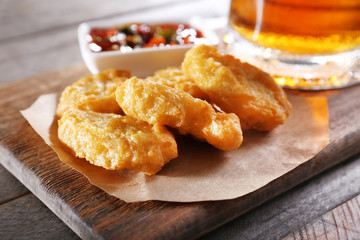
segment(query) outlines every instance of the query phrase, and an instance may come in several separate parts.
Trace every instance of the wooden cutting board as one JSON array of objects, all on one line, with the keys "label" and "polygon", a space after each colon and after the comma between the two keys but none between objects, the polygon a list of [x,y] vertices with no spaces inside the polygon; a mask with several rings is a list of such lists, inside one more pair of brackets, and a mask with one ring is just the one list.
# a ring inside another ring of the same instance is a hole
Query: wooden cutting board
[{"label": "wooden cutting board", "polygon": [[35,132],[21,115],[19,111],[28,107],[42,94],[62,91],[64,87],[84,76],[90,74],[83,64],[78,64],[56,71],[37,76],[0,85],[0,162],[55,213],[60,218],[81,237],[85,239],[192,239],[200,236],[248,211],[304,181],[360,152],[360,85],[340,90],[316,92],[296,92],[300,94],[323,96],[328,97],[330,125],[330,144],[322,151],[312,159],[256,191],[234,200],[191,203],[173,203],[157,201],[152,201],[137,203],[126,203],[109,195],[91,184],[84,176],[60,161],[55,153]]}]

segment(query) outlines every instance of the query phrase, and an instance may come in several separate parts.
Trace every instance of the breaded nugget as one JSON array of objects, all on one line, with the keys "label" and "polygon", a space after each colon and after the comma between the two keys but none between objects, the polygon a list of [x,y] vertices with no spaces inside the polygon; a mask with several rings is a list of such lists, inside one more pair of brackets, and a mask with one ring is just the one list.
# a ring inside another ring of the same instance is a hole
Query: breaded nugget
[{"label": "breaded nugget", "polygon": [[76,109],[72,109],[65,112],[61,119],[58,122],[58,136],[61,141],[70,148],[77,157],[84,158],[94,165],[100,166],[110,170],[129,169],[152,175],[156,173],[170,160],[177,157],[177,145],[173,136],[164,126],[156,125],[151,125],[143,121],[135,119],[131,117],[108,113],[98,113],[90,111],[84,111]]},{"label": "breaded nugget", "polygon": [[121,70],[109,69],[92,76],[85,77],[65,88],[65,89],[62,93],[57,109],[57,116],[61,117],[64,112],[69,109],[91,110],[96,112],[111,113],[122,113],[121,109],[115,99],[114,93],[118,85],[131,76],[130,72]]},{"label": "breaded nugget", "polygon": [[120,85],[116,91],[116,99],[123,110],[128,115],[134,117],[152,124],[166,125],[177,129],[180,134],[190,134],[199,139],[205,140],[217,148],[227,151],[238,148],[241,144],[243,139],[239,119],[235,114],[218,113],[205,101],[193,97],[184,91],[149,81],[139,79],[132,77]]},{"label": "breaded nugget", "polygon": [[145,79],[151,81],[155,82],[171,87],[182,90],[188,93],[194,97],[199,98],[205,100],[207,99],[207,95],[201,90],[191,78],[184,74],[181,68],[182,67],[168,67],[168,68],[156,71],[153,76],[148,77]]},{"label": "breaded nugget", "polygon": [[280,86],[278,86],[272,77],[268,74],[249,64],[244,63],[230,55],[222,55],[214,46],[199,45],[189,50],[186,55],[182,65],[183,71],[193,79],[196,83],[209,97],[213,102],[226,112],[231,112],[236,114],[240,119],[243,128],[252,128],[265,131],[271,130],[280,124],[283,124],[290,114],[291,110],[291,105],[288,101],[286,95]]}]

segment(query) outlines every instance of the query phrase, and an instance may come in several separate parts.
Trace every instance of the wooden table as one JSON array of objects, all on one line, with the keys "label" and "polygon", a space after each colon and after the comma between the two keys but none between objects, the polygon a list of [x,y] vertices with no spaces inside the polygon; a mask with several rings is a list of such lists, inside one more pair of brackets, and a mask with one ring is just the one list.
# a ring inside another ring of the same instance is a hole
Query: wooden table
[{"label": "wooden table", "polygon": [[[187,15],[196,14],[206,17],[226,16],[228,5],[215,0],[191,1],[169,0],[145,1],[101,1],[88,0],[74,1],[51,1],[38,0],[18,1],[2,0],[0,27],[1,31],[0,40],[1,73],[0,82],[3,83],[28,77],[68,66],[82,61],[77,43],[76,30],[79,23],[94,19],[99,19],[128,14],[141,14],[153,11],[166,14],[174,13]],[[352,157],[306,181],[250,211],[216,229],[208,229],[208,233],[202,236],[203,239],[322,239],[360,239],[360,143],[359,150]],[[3,167],[0,164],[0,239],[79,239],[77,235],[55,215],[33,194]],[[0,158],[11,157],[3,155]],[[354,140],[349,137],[348,141]]]}]

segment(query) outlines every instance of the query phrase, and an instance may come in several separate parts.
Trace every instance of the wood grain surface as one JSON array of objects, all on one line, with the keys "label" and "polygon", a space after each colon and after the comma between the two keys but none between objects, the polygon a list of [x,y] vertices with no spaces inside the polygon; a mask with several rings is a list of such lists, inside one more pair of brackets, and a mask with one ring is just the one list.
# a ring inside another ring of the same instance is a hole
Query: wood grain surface
[{"label": "wood grain surface", "polygon": [[360,227],[360,196],[357,196],[349,201],[337,207],[325,214],[311,222],[307,224],[300,229],[285,237],[284,240],[291,240],[314,239],[359,239]]},{"label": "wood grain surface", "polygon": [[[297,186],[283,194],[265,203],[260,206],[217,229],[205,235],[201,240],[210,240],[225,239],[229,240],[244,239],[266,240],[271,239],[281,239],[286,236],[293,237],[293,233],[299,232],[302,227],[332,210],[342,203],[354,198],[360,190],[360,154],[357,155],[322,173]],[[358,213],[360,209],[353,208],[354,215]],[[360,236],[360,229],[358,229],[358,239]],[[326,239],[326,236],[324,236],[318,239]],[[337,226],[338,225],[334,225],[334,230]]]},{"label": "wood grain surface", "polygon": [[[27,239],[79,239],[79,237],[72,231],[58,218],[51,212],[46,210],[46,206],[40,203],[35,196],[31,194],[26,194],[14,200],[1,205],[0,210],[0,235],[2,240]],[[23,226],[17,230],[19,231],[8,231],[15,226]],[[46,214],[37,214],[40,212],[44,212]]]},{"label": "wood grain surface", "polygon": [[360,108],[360,99],[356,99],[360,91],[360,86],[344,89],[340,91],[325,92],[317,93],[328,97],[330,120],[330,144],[321,152],[309,161],[255,192],[234,200],[196,203],[171,203],[155,201],[136,203],[127,203],[110,196],[94,186],[88,183],[85,177],[58,160],[56,154],[49,148],[20,115],[19,110],[26,108],[41,94],[61,91],[64,87],[82,76],[89,74],[84,65],[78,64],[73,66],[53,72],[1,85],[0,90],[0,98],[5,100],[0,105],[0,109],[4,114],[0,117],[1,163],[38,197],[82,238],[91,239],[101,238],[112,239],[119,236],[123,239],[137,239],[141,238],[154,239],[188,239],[198,237],[246,212],[330,167],[343,161],[359,152],[360,134],[360,117],[356,110]]},{"label": "wood grain surface", "polygon": [[0,205],[10,201],[20,196],[26,195],[27,194],[31,192],[27,189],[27,188],[17,181],[15,177],[7,173],[5,169],[1,167],[0,170],[0,187],[1,191],[0,198]]}]

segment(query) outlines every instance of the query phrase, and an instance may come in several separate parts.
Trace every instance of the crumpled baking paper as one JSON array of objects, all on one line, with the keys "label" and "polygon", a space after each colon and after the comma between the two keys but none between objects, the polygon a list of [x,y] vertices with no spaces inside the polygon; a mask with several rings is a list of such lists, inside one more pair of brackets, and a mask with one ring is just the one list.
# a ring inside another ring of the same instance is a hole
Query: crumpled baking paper
[{"label": "crumpled baking paper", "polygon": [[170,161],[158,174],[151,176],[127,170],[110,171],[93,165],[84,160],[74,157],[57,138],[57,122],[55,115],[58,98],[56,94],[47,94],[39,97],[28,109],[21,111],[22,114],[34,129],[44,140],[50,146],[55,150],[61,160],[85,175],[90,182],[110,194],[127,202],[154,200],[185,202],[232,199],[253,192],[312,158],[329,143],[327,98],[318,97],[306,98],[294,95],[288,94],[289,99],[293,106],[292,112],[286,123],[269,132],[260,132],[252,130],[244,131],[244,142],[239,149],[228,152],[218,150],[206,143],[197,141],[187,136],[175,136],[178,144],[179,157]]}]

